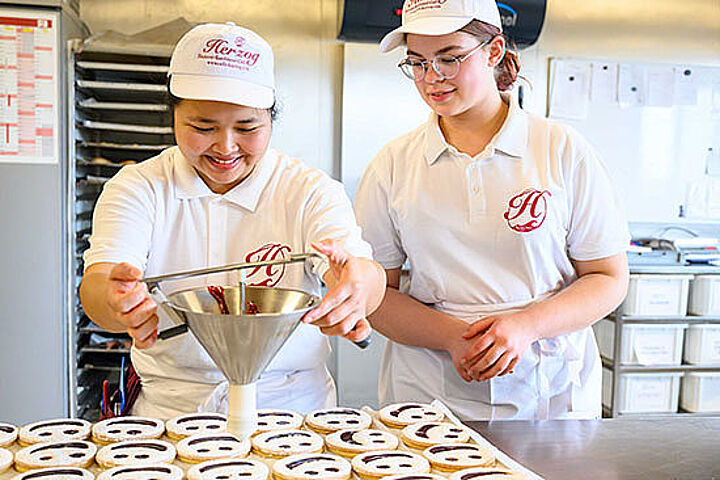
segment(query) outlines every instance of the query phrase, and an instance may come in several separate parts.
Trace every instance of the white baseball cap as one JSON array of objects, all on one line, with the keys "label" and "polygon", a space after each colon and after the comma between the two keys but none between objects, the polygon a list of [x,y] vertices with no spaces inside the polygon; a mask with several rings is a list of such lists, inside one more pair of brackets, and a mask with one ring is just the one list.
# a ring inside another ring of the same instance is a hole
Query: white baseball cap
[{"label": "white baseball cap", "polygon": [[450,34],[459,30],[475,19],[497,27],[502,31],[502,25],[500,15],[495,0],[405,0],[402,9],[402,22],[401,26],[390,32],[381,40],[380,47],[382,52],[388,52],[403,44],[406,33],[435,36]]},{"label": "white baseball cap", "polygon": [[185,99],[221,101],[255,108],[264,109],[271,108],[275,101],[274,62],[272,49],[264,39],[251,30],[230,23],[226,24],[204,24],[194,27],[181,38],[173,51],[168,74],[170,78],[169,90],[172,95]]}]

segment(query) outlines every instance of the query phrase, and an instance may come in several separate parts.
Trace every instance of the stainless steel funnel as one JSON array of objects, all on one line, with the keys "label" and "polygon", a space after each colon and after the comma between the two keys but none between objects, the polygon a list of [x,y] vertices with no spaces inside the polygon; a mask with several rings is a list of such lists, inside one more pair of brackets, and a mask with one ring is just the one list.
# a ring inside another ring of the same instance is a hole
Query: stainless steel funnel
[{"label": "stainless steel funnel", "polygon": [[246,300],[256,304],[261,313],[252,315],[241,314],[240,288],[236,286],[224,287],[229,314],[222,314],[215,299],[211,296],[205,287],[171,293],[162,305],[175,321],[186,323],[189,329],[230,382],[238,384],[247,384],[255,382],[299,324],[303,315],[319,304],[319,297],[299,290],[261,287],[245,287]]}]

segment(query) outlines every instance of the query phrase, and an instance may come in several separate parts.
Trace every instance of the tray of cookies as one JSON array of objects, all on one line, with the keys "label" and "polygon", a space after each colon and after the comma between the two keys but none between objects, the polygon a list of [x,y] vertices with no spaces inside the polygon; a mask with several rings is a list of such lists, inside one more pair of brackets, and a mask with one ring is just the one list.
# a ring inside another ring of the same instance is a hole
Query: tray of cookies
[{"label": "tray of cookies", "polygon": [[121,417],[108,419],[94,424],[78,419],[49,419],[18,427],[0,422],[0,480],[151,480],[199,480],[240,478],[252,480],[536,480],[541,478],[505,455],[477,433],[463,425],[443,403],[436,401],[431,404],[403,403],[386,406],[377,411],[367,408],[336,407],[313,411],[304,416],[294,411],[269,409],[258,410],[258,431],[249,439],[241,440],[226,431],[226,416],[214,413],[188,413],[165,422],[146,417]]}]

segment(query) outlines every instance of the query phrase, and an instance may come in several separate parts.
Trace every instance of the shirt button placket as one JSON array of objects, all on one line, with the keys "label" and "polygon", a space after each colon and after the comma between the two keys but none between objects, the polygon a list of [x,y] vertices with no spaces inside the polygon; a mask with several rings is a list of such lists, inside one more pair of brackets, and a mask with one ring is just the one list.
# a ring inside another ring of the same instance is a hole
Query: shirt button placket
[{"label": "shirt button placket", "polygon": [[485,215],[486,211],[486,201],[484,183],[482,172],[482,167],[480,162],[475,162],[467,166],[466,170],[466,174],[468,189],[468,209],[471,222],[480,217]]}]

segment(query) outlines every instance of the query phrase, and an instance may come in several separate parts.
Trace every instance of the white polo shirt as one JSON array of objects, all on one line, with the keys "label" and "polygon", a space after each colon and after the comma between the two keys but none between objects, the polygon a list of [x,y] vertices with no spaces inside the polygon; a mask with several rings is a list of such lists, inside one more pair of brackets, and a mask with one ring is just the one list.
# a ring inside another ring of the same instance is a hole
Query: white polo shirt
[{"label": "white polo shirt", "polygon": [[[355,256],[371,257],[371,248],[362,239],[343,186],[323,173],[270,148],[250,176],[223,196],[212,192],[175,146],[138,165],[125,167],[106,184],[95,209],[90,247],[85,253],[85,267],[101,262],[128,262],[150,276],[185,270],[250,261],[283,258],[291,253],[312,252],[311,243],[324,239],[337,239]],[[132,362],[142,380],[143,390],[133,412],[165,418],[195,410],[224,378],[194,336],[186,334],[167,340],[158,340],[153,348],[142,350],[132,349]],[[329,342],[317,327],[301,324],[270,364],[258,383],[259,406],[282,407],[305,411],[334,403],[334,385],[324,365],[330,350]],[[247,271],[247,283],[257,285],[296,288],[316,294],[321,294],[321,278],[328,268],[325,261],[313,261],[312,266],[298,264]],[[235,272],[164,283],[161,287],[168,293],[181,288],[236,283]],[[160,309],[160,330],[175,325]]]},{"label": "white polo shirt", "polygon": [[[471,322],[489,314],[522,308],[557,292],[577,279],[570,260],[595,260],[624,252],[630,239],[620,204],[602,161],[588,143],[573,129],[519,109],[510,95],[502,95],[510,110],[502,128],[477,157],[462,154],[446,142],[434,113],[425,125],[387,144],[367,168],[356,192],[355,209],[365,239],[372,245],[375,259],[387,269],[397,268],[410,261],[409,295],[429,306]],[[512,375],[467,385],[454,370],[449,354],[388,342],[383,361],[380,390],[382,402],[443,398],[465,418],[537,418],[558,417],[575,412],[577,416],[594,416],[600,413],[601,364],[591,328],[533,344]]]}]

